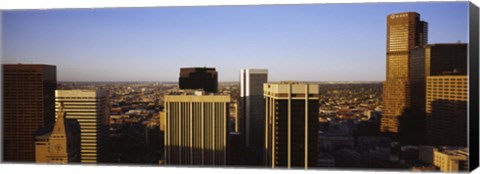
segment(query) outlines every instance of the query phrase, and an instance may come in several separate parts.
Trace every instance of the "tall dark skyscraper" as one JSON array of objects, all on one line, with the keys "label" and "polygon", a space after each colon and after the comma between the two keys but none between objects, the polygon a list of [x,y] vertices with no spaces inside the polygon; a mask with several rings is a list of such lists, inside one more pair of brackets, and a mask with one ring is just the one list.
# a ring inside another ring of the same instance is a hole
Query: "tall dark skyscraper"
[{"label": "tall dark skyscraper", "polygon": [[386,80],[383,85],[383,113],[381,121],[380,131],[385,132],[398,133],[399,118],[404,110],[410,106],[410,95],[409,64],[411,57],[411,50],[416,47],[421,47],[427,44],[428,26],[426,22],[420,20],[420,14],[413,12],[392,14],[387,16],[387,61]]},{"label": "tall dark skyscraper", "polygon": [[215,68],[211,68],[203,67],[205,68],[198,67],[194,67],[192,68],[181,68],[179,80],[179,88],[182,89],[201,89],[205,91],[205,92],[216,93],[218,92],[218,76],[217,72]]},{"label": "tall dark skyscraper", "polygon": [[251,159],[247,160],[252,163],[248,165],[262,165],[263,163],[262,157],[264,156],[263,152],[264,148],[265,135],[259,133],[265,131],[265,100],[263,94],[263,84],[268,81],[268,69],[242,69],[240,73],[240,112],[241,118],[239,122],[241,122],[240,127],[240,131],[244,136],[244,142],[246,147],[251,154],[246,155]]},{"label": "tall dark skyscraper", "polygon": [[266,151],[265,164],[274,168],[304,168],[315,167],[317,163],[318,149],[317,145],[318,129],[319,97],[319,91],[318,84],[296,83],[286,82],[280,83],[270,83],[264,84],[264,93],[266,105],[265,147]]},{"label": "tall dark skyscraper", "polygon": [[56,67],[51,65],[15,64],[3,65],[3,121],[3,160],[11,162],[35,162],[35,148],[34,137],[37,129],[54,123],[55,117],[55,91],[57,83],[56,78]]}]

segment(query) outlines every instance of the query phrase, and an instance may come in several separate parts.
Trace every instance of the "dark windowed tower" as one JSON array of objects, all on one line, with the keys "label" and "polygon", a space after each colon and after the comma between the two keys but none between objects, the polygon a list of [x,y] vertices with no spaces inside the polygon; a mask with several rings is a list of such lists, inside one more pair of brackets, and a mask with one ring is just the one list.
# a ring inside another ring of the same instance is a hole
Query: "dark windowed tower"
[{"label": "dark windowed tower", "polygon": [[245,147],[248,149],[248,158],[249,165],[262,165],[263,163],[262,157],[264,156],[263,152],[264,142],[264,134],[259,133],[265,131],[265,100],[263,96],[263,84],[267,82],[268,78],[268,69],[242,69],[240,75],[240,116],[241,114],[240,123],[240,131],[244,136]]},{"label": "dark windowed tower", "polygon": [[205,92],[216,93],[218,92],[218,76],[217,71],[213,68],[197,68],[193,67],[195,68],[181,68],[179,80],[179,88],[182,89],[201,89],[205,91]]},{"label": "dark windowed tower", "polygon": [[319,91],[318,84],[282,82],[283,83],[268,83],[264,84],[264,93],[266,105],[265,148],[266,152],[265,161],[266,165],[275,168],[304,168],[315,167],[317,163],[318,149],[317,145],[319,100]]},{"label": "dark windowed tower", "polygon": [[57,83],[56,78],[56,67],[51,65],[13,64],[3,65],[3,127],[3,160],[14,162],[35,162],[35,148],[34,137],[37,129],[54,123],[55,115],[55,91]]}]

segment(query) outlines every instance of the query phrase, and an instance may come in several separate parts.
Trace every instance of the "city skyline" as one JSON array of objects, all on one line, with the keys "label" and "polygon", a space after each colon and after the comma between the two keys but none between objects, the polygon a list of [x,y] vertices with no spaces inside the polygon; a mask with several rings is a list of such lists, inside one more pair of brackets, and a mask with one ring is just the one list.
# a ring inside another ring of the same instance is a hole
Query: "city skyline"
[{"label": "city skyline", "polygon": [[[477,79],[468,64],[478,55],[469,48],[479,42],[468,37],[479,28],[472,28],[472,14],[478,14],[468,2],[430,3],[332,4],[139,8],[9,11],[0,13],[4,83],[5,136],[2,142],[4,161],[43,164],[116,164],[121,165],[242,167],[284,169],[323,169],[327,168],[420,171],[465,172],[477,167],[475,159],[478,151],[471,142],[475,135],[470,134],[472,93],[472,79]],[[40,57],[29,62],[28,57]]]},{"label": "city skyline", "polygon": [[[191,66],[198,67],[216,67],[219,81],[239,81],[238,69],[246,68],[262,68],[269,69],[272,81],[296,80],[303,81],[385,81],[385,50],[386,44],[385,17],[389,14],[405,11],[415,11],[421,14],[423,19],[429,22],[429,43],[442,43],[467,42],[467,2],[457,2],[441,3],[423,2],[419,3],[333,4],[288,5],[234,6],[131,8],[52,10],[47,11],[31,10],[3,11],[3,63],[15,64],[19,63],[52,64],[57,66],[60,81],[175,81],[178,76],[178,68]],[[358,11],[352,16],[352,10]],[[292,66],[291,61],[297,64]]]}]

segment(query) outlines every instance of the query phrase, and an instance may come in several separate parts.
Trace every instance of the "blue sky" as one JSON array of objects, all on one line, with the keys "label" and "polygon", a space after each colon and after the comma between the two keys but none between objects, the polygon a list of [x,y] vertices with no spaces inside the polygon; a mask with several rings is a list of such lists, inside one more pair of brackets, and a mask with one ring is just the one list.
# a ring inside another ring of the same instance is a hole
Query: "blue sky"
[{"label": "blue sky", "polygon": [[468,24],[468,2],[445,3],[422,2],[418,3],[325,4],[303,5],[223,6],[135,8],[41,10],[25,10],[3,11],[2,30],[2,63],[23,63],[52,64],[57,66],[57,78],[61,81],[177,81],[180,67],[199,66],[215,67],[219,73],[219,81],[238,81],[240,68],[269,68],[269,80],[328,81],[381,81],[385,79],[386,57],[386,18],[387,14],[409,11],[419,12],[422,20],[429,22],[429,43],[438,43],[467,42]]}]

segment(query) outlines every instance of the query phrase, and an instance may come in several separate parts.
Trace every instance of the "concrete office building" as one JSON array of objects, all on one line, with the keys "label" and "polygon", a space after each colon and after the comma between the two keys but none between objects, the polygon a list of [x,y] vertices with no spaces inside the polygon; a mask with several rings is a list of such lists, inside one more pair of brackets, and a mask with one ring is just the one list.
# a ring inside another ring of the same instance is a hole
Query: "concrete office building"
[{"label": "concrete office building", "polygon": [[228,131],[227,127],[228,123],[230,96],[216,95],[206,95],[201,91],[194,91],[189,90],[176,92],[164,96],[165,103],[165,154],[166,164],[173,165],[219,165],[224,166],[227,162],[227,153]]},{"label": "concrete office building", "polygon": [[280,83],[268,83],[264,84],[264,91],[266,111],[265,124],[265,147],[266,151],[265,164],[274,168],[304,168],[315,167],[318,162],[318,146],[317,148],[318,128],[319,98],[319,88],[318,84],[299,83],[291,82],[282,82]]},{"label": "concrete office building", "polygon": [[383,114],[381,120],[380,131],[383,132],[398,133],[398,120],[405,108],[410,107],[409,98],[410,83],[409,80],[409,62],[411,58],[410,51],[416,47],[421,47],[427,44],[428,26],[426,22],[420,20],[420,14],[413,12],[392,14],[387,16],[387,61],[386,80],[383,84]]},{"label": "concrete office building", "polygon": [[215,68],[211,68],[203,67],[205,68],[198,67],[195,67],[191,68],[181,68],[180,72],[179,83],[179,88],[182,89],[191,89],[196,90],[200,89],[210,93],[217,93],[218,91],[218,74]]},{"label": "concrete office building", "polygon": [[55,91],[57,83],[56,78],[56,67],[51,65],[19,64],[5,64],[3,67],[3,118],[2,122],[3,126],[3,147],[3,161],[12,162],[35,162],[35,154],[34,137],[37,129],[54,123],[54,101]]},{"label": "concrete office building", "polygon": [[75,119],[79,122],[81,131],[81,142],[80,146],[81,152],[81,163],[92,163],[107,162],[108,148],[108,140],[109,136],[108,129],[109,112],[108,105],[108,92],[103,90],[56,90],[55,93],[56,110],[59,111],[61,105],[63,105],[63,110],[66,114],[66,119]]}]

